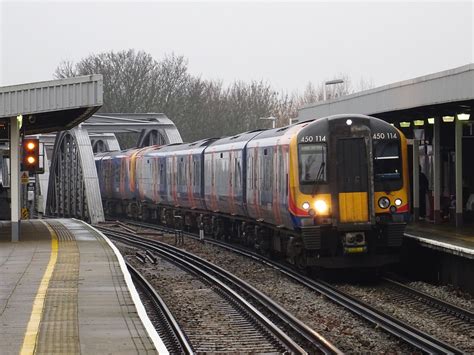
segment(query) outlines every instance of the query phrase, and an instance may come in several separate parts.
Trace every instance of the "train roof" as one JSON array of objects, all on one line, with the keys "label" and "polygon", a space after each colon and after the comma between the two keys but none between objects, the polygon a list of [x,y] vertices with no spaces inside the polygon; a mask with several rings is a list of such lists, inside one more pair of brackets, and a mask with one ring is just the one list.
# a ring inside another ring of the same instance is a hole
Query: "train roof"
[{"label": "train roof", "polygon": [[183,152],[187,154],[195,152],[201,152],[210,144],[218,138],[208,138],[197,141],[189,143],[176,143],[163,146],[156,150],[148,152],[144,155],[150,156],[155,155],[159,155],[162,153],[174,152],[176,154]]}]

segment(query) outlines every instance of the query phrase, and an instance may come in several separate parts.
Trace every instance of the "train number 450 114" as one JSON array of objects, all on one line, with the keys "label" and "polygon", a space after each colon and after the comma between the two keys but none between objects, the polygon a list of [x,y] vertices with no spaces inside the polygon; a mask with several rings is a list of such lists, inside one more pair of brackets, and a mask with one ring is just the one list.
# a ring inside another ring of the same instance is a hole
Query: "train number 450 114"
[{"label": "train number 450 114", "polygon": [[326,136],[322,136],[318,135],[314,136],[310,135],[312,136],[307,135],[309,136],[304,136],[302,137],[300,142],[303,143],[320,142],[326,142]]},{"label": "train number 450 114", "polygon": [[392,132],[378,132],[373,134],[373,138],[374,140],[387,139],[398,139],[398,137],[396,133]]}]

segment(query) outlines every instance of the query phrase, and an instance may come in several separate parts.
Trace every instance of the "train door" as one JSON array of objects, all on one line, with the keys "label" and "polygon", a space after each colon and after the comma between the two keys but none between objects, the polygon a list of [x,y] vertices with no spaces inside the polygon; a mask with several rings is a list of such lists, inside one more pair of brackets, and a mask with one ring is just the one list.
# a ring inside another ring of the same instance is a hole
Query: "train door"
[{"label": "train door", "polygon": [[337,153],[337,169],[336,174],[337,178],[339,214],[339,221],[342,223],[365,222],[369,222],[369,191],[367,150],[364,137],[338,138],[336,145]]}]

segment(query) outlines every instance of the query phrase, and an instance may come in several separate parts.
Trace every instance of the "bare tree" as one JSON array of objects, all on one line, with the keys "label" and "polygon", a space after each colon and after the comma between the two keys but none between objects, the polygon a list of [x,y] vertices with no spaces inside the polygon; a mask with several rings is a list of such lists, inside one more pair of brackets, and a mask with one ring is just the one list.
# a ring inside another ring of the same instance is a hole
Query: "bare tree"
[{"label": "bare tree", "polygon": [[[260,120],[261,117],[273,116],[277,118],[277,127],[289,124],[289,119],[297,116],[299,107],[323,100],[323,85],[316,86],[309,81],[302,95],[296,92],[291,94],[275,92],[269,83],[262,81],[253,81],[249,83],[237,81],[225,87],[221,81],[207,80],[188,74],[188,62],[184,57],[173,54],[165,56],[161,61],[157,61],[149,54],[142,51],[127,50],[116,52],[107,52],[90,55],[74,64],[70,61],[64,61],[59,64],[54,73],[55,78],[61,78],[98,73],[104,76],[104,104],[101,110],[105,112],[162,112],[174,121],[184,139],[190,141],[215,136],[231,135],[245,131],[260,128],[269,128],[269,121]],[[338,75],[344,79],[344,83],[328,87],[327,98],[334,98],[349,94],[353,92],[349,75]],[[361,80],[360,87],[367,88],[371,86],[370,82]]]},{"label": "bare tree", "polygon": [[53,75],[55,78],[59,79],[73,77],[78,75],[77,73],[73,62],[68,60],[62,60],[56,69]]}]

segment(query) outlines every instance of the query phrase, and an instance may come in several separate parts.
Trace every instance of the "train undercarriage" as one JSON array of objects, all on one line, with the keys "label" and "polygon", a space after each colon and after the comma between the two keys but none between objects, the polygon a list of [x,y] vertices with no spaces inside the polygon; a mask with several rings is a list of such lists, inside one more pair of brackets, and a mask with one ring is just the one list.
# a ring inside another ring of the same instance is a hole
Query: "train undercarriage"
[{"label": "train undercarriage", "polygon": [[[144,203],[140,204],[135,201],[123,201],[111,200],[104,202],[105,212],[108,217],[123,217],[162,225],[184,231],[197,232],[202,229],[206,237],[240,244],[251,248],[261,254],[274,258],[284,259],[300,269],[313,268],[331,269],[344,268],[377,268],[398,262],[405,223],[387,223],[360,230],[355,233],[345,233],[330,225],[304,227],[296,231],[268,224],[263,221],[250,220],[244,217],[176,207]],[[347,235],[362,233],[364,237],[363,244],[348,245]]]}]

